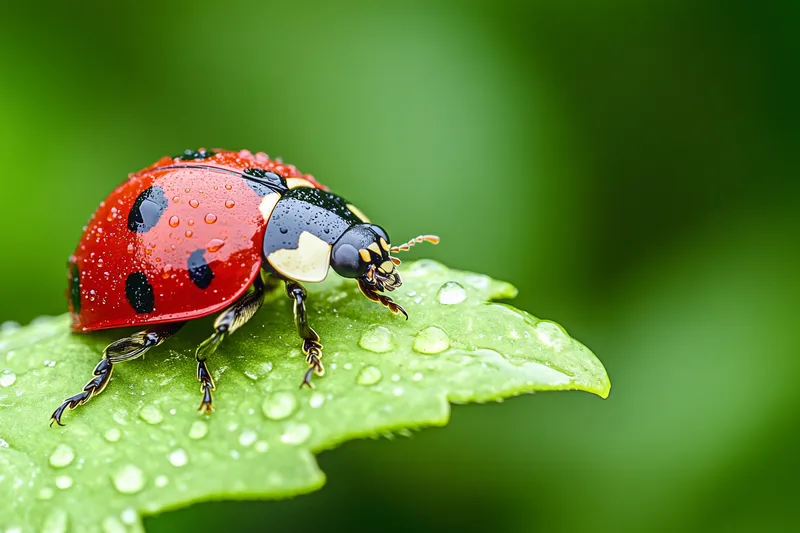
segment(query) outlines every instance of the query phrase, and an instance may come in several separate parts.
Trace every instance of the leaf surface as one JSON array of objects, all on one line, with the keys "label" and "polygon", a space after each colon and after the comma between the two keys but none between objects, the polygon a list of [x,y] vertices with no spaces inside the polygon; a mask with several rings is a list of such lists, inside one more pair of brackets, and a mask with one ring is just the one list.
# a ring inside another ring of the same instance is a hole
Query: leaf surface
[{"label": "leaf surface", "polygon": [[227,340],[208,363],[217,383],[214,415],[199,416],[200,391],[195,378],[194,347],[210,333],[210,319],[190,324],[179,335],[141,360],[116,365],[114,376],[106,391],[83,407],[65,414],[66,428],[48,427],[49,416],[65,397],[81,391],[106,345],[124,333],[115,331],[86,335],[69,334],[67,316],[38,320],[25,328],[4,327],[0,344],[0,527],[25,531],[142,531],[141,516],[213,499],[283,498],[316,490],[325,482],[313,455],[350,439],[378,436],[448,423],[451,403],[486,402],[537,391],[584,390],[606,398],[611,386],[602,364],[586,347],[568,336],[560,326],[491,300],[513,298],[517,289],[483,275],[451,270],[436,262],[425,260],[403,265],[404,286],[392,295],[411,315],[409,322],[364,299],[353,283],[331,275],[325,283],[309,287],[310,322],[322,338],[327,375],[315,379],[315,391],[297,388],[306,366],[292,322],[290,301],[277,290],[249,325]]}]

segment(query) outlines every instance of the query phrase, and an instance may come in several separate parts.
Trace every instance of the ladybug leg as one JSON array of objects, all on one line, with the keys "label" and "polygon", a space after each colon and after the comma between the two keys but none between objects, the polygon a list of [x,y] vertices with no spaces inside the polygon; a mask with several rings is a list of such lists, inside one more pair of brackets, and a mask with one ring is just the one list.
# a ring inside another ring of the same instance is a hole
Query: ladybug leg
[{"label": "ladybug leg", "polygon": [[307,297],[305,289],[298,283],[294,281],[286,281],[286,293],[293,301],[294,320],[299,335],[303,340],[303,351],[306,356],[306,361],[309,366],[300,387],[306,386],[313,389],[311,379],[313,374],[320,376],[324,375],[324,367],[321,361],[323,347],[320,343],[320,337],[308,324],[306,308],[305,302]]},{"label": "ladybug leg", "polygon": [[215,389],[215,384],[206,364],[206,359],[214,353],[225,338],[243,326],[253,317],[263,304],[267,291],[267,286],[259,275],[253,285],[253,291],[240,298],[236,303],[220,315],[214,323],[215,333],[200,345],[196,351],[197,369],[197,378],[200,383],[203,396],[202,402],[198,410],[202,413],[209,414],[213,411],[213,404],[212,393]]},{"label": "ladybug leg", "polygon": [[396,303],[389,297],[379,293],[370,286],[359,279],[358,281],[358,285],[362,293],[369,299],[386,307],[395,314],[401,314],[405,316],[406,320],[408,320],[409,316],[402,306]]},{"label": "ladybug leg", "polygon": [[113,370],[113,364],[130,360],[142,356],[150,349],[161,344],[180,330],[184,323],[172,323],[146,330],[114,342],[105,349],[103,359],[98,363],[93,372],[94,376],[85,386],[82,392],[66,399],[54,412],[51,416],[51,425],[56,424],[63,426],[61,419],[66,409],[73,409],[86,403],[92,398],[104,391],[111,377]]}]

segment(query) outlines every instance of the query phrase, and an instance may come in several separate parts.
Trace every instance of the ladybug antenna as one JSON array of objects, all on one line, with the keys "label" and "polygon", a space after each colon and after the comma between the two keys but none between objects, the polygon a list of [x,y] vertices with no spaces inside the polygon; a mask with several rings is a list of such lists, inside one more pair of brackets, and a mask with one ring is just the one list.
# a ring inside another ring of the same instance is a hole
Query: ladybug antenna
[{"label": "ladybug antenna", "polygon": [[393,247],[390,250],[391,253],[403,252],[407,251],[413,246],[418,243],[427,242],[437,245],[440,241],[439,237],[434,235],[421,235],[401,245]]}]

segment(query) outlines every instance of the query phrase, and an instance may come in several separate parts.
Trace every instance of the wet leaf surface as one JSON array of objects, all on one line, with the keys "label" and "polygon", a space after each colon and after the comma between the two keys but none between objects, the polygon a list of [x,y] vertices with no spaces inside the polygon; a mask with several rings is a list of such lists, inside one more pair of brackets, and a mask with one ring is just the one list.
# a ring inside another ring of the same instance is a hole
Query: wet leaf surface
[{"label": "wet leaf surface", "polygon": [[283,498],[316,490],[325,482],[313,455],[347,440],[447,424],[451,403],[485,402],[536,391],[584,390],[606,398],[611,386],[603,366],[587,348],[567,335],[560,326],[491,300],[514,298],[516,291],[511,285],[477,274],[455,271],[429,260],[403,265],[405,285],[393,295],[412,315],[408,322],[363,298],[353,283],[331,276],[325,283],[309,287],[310,321],[325,345],[326,376],[315,379],[316,390],[298,389],[306,365],[292,324],[290,303],[280,290],[272,295],[254,320],[224,344],[208,363],[217,383],[214,414],[206,417],[195,412],[201,397],[195,377],[194,347],[211,332],[211,319],[191,324],[175,338],[143,359],[118,365],[108,389],[83,407],[65,414],[66,428],[49,428],[49,416],[65,397],[81,391],[106,344],[122,335],[119,331],[85,335],[69,334],[67,316],[39,320],[24,328],[4,327],[0,340],[0,525],[13,531],[142,531],[141,516],[189,505],[194,502],[221,499]]}]

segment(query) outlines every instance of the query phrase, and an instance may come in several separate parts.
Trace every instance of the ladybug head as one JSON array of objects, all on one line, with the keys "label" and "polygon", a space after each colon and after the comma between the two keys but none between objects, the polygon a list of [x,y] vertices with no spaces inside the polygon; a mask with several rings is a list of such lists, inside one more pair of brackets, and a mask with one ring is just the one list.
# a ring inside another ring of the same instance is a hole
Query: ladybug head
[{"label": "ladybug head", "polygon": [[388,235],[384,229],[376,225],[367,223],[351,226],[338,240],[333,247],[331,255],[331,266],[341,277],[356,278],[366,285],[379,291],[393,291],[402,285],[402,280],[396,268],[402,261],[391,256],[392,252],[406,251],[417,242],[427,241],[436,244],[440,240],[436,236],[421,236],[397,247],[391,247]]}]

